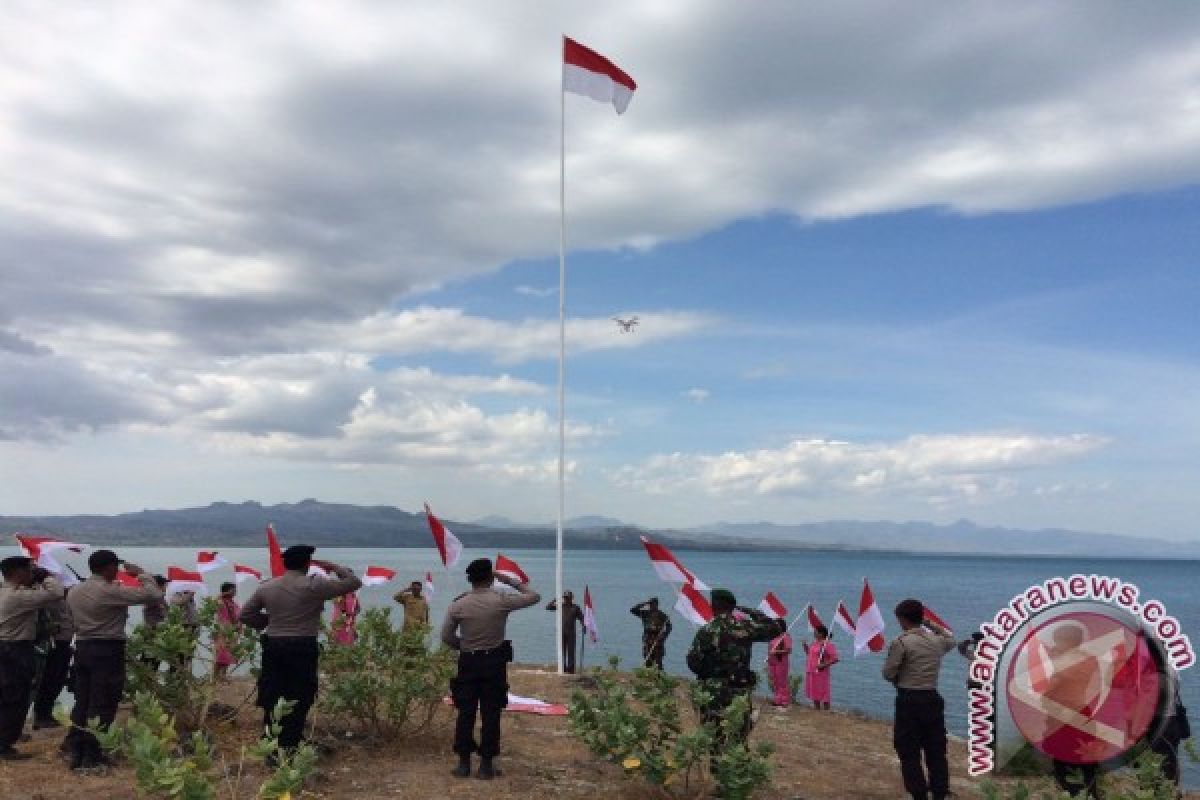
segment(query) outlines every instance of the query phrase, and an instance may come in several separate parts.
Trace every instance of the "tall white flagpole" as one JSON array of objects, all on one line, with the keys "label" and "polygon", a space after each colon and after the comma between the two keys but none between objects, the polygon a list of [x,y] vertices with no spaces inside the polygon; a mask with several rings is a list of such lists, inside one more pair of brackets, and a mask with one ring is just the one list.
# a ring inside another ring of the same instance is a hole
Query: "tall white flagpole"
[{"label": "tall white flagpole", "polygon": [[566,281],[565,258],[566,227],[565,204],[565,39],[564,35],[560,55],[560,241],[559,268],[559,317],[560,325],[558,379],[559,444],[558,461],[558,511],[556,528],[555,601],[556,605],[555,648],[557,655],[557,668],[560,675],[564,673],[562,646],[563,628],[562,598],[563,592],[563,547],[565,516],[565,387],[565,301]]}]

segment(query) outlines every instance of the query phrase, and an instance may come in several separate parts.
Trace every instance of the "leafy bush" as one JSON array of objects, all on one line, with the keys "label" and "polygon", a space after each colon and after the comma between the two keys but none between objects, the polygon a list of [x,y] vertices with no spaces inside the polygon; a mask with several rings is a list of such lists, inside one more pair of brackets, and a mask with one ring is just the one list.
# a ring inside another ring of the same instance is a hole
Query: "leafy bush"
[{"label": "leafy bush", "polygon": [[[1130,771],[1123,773],[1108,773],[1100,776],[1101,795],[1108,800],[1174,800],[1178,796],[1175,784],[1163,775],[1161,756],[1148,751],[1143,753],[1134,760]],[[1006,786],[1001,786],[990,780],[983,783],[981,790],[985,800],[1073,800],[1071,795],[1056,788],[1036,790],[1021,782]],[[1077,775],[1075,779],[1082,781],[1081,776]]]},{"label": "leafy bush", "polygon": [[454,670],[454,654],[445,650],[429,651],[425,643],[427,629],[403,632],[390,625],[390,609],[370,609],[359,617],[355,644],[333,645],[324,649],[321,658],[322,684],[318,707],[321,713],[343,725],[365,728],[370,736],[381,739],[401,738],[423,730],[430,722],[441,704]]},{"label": "leafy bush", "polygon": [[[717,724],[684,723],[682,681],[662,671],[644,667],[636,669],[627,681],[618,670],[618,660],[613,658],[608,669],[593,671],[595,686],[587,692],[576,690],[570,703],[570,731],[597,756],[621,765],[628,776],[639,776],[670,797],[692,796],[702,781],[705,762],[711,762],[711,770],[722,798],[745,798],[769,780],[769,746],[731,745],[714,754],[714,743],[724,738],[723,733],[740,730],[752,706],[748,697],[737,698],[717,730]],[[688,684],[687,696],[693,709],[705,706],[712,697],[698,684]]]},{"label": "leafy bush", "polygon": [[[175,718],[168,714],[155,696],[149,693],[140,693],[134,697],[132,714],[123,725],[113,725],[107,730],[92,729],[102,747],[110,753],[126,756],[134,767],[136,782],[140,791],[148,795],[175,800],[213,800],[219,796],[235,800],[252,797],[273,800],[291,797],[291,792],[298,791],[315,767],[316,754],[311,746],[304,745],[291,752],[284,751],[278,744],[279,726],[274,722],[253,746],[240,748],[237,760],[231,764],[216,752],[207,735],[198,729],[182,740],[176,732]],[[245,782],[245,766],[247,758],[275,763],[275,771],[250,794]],[[273,719],[279,719],[288,712],[291,704],[281,701],[274,710]]]}]

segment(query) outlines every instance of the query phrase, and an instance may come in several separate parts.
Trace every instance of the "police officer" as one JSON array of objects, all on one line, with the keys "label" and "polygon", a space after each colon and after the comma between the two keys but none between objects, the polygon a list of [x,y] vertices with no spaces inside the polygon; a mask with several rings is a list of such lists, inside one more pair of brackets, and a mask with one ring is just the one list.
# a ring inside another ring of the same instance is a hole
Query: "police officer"
[{"label": "police officer", "polygon": [[882,671],[884,678],[895,685],[897,691],[894,722],[894,746],[900,761],[905,790],[916,800],[927,800],[931,791],[934,800],[948,797],[949,784],[943,699],[937,691],[938,677],[943,656],[956,646],[953,635],[943,627],[924,619],[924,605],[918,600],[909,598],[897,604],[894,613],[903,632],[890,644]]},{"label": "police officer", "polygon": [[65,594],[46,610],[50,630],[51,640],[46,660],[33,704],[34,717],[33,730],[62,727],[52,714],[57,699],[67,684],[73,652],[74,627]]},{"label": "police officer", "polygon": [[160,601],[162,595],[153,578],[136,565],[126,562],[124,570],[142,584],[137,588],[123,586],[116,579],[121,561],[112,550],[96,550],[89,556],[88,563],[91,574],[88,579],[73,587],[67,596],[67,604],[76,629],[75,685],[75,704],[71,714],[72,725],[60,748],[69,756],[71,769],[90,768],[109,764],[93,734],[85,730],[92,719],[98,718],[100,726],[105,728],[113,722],[124,687],[126,672],[125,656],[128,607]]},{"label": "police officer", "polygon": [[406,634],[423,630],[429,625],[429,608],[427,600],[422,596],[422,582],[413,580],[408,587],[395,594],[393,599],[404,607],[404,618],[402,632]]},{"label": "police officer", "polygon": [[[451,694],[458,712],[453,749],[459,756],[459,765],[452,771],[456,777],[469,777],[471,770],[471,753],[478,751],[482,758],[476,777],[490,780],[501,773],[494,768],[493,760],[499,751],[501,710],[507,705],[507,684],[506,665],[513,657],[511,643],[504,638],[508,613],[540,603],[540,595],[506,575],[494,575],[490,559],[473,560],[465,570],[472,589],[453,600],[446,613],[440,638],[447,647],[459,651],[457,676],[451,681]],[[499,593],[492,588],[496,579],[516,589],[516,593]],[[480,742],[475,742],[474,729],[477,712],[482,716]]]},{"label": "police officer", "polygon": [[34,646],[39,612],[62,600],[63,589],[44,569],[34,567],[30,558],[19,556],[0,560],[0,570],[4,583],[0,588],[0,760],[22,760],[30,758],[30,754],[18,752],[13,746],[20,739],[31,700],[36,668]]},{"label": "police officer", "polygon": [[[738,608],[734,594],[727,589],[714,589],[711,593],[711,602],[714,618],[698,630],[687,655],[687,666],[703,683],[713,697],[702,714],[704,723],[717,723],[719,732],[714,742],[714,754],[727,745],[743,743],[750,732],[752,721],[748,712],[740,730],[722,733],[718,726],[729,706],[740,696],[751,697],[757,681],[757,674],[751,666],[752,646],[755,642],[767,643],[786,632],[786,621],[773,619],[757,609]],[[742,618],[734,618],[734,610],[741,612]]]},{"label": "police officer", "polygon": [[631,608],[630,613],[640,618],[643,626],[642,643],[643,666],[654,666],[662,670],[665,650],[665,642],[672,630],[672,624],[667,614],[659,610],[659,601],[656,596]]},{"label": "police officer", "polygon": [[[576,670],[576,626],[583,627],[585,624],[583,612],[573,601],[573,593],[567,590],[563,594],[561,615],[563,615],[561,645],[563,656],[564,673],[573,674]],[[558,603],[553,600],[545,606],[548,611],[558,611]]]}]

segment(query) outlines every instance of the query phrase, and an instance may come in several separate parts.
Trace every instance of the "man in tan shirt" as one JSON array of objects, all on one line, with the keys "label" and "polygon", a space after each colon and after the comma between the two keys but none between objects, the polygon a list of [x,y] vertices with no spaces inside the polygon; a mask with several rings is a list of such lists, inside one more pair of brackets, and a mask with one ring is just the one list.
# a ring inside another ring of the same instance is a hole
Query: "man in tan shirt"
[{"label": "man in tan shirt", "polygon": [[307,575],[315,548],[304,545],[288,547],[282,554],[286,574],[262,583],[242,608],[238,620],[256,630],[265,630],[258,688],[258,704],[264,711],[264,724],[269,723],[279,699],[294,701],[294,705],[290,713],[278,721],[282,727],[279,745],[290,750],[300,744],[307,715],[317,695],[319,650],[317,639],[325,601],[359,590],[363,584],[349,568],[325,562],[318,563],[335,577],[325,578]]},{"label": "man in tan shirt", "polygon": [[[883,677],[897,687],[894,726],[894,747],[899,757],[905,789],[916,800],[928,800],[931,791],[934,800],[943,800],[948,794],[949,784],[943,699],[937,691],[938,677],[943,656],[955,647],[955,639],[947,630],[925,619],[925,608],[919,600],[907,599],[896,605],[895,616],[903,632],[891,643],[882,669]],[[922,753],[926,764],[922,768]]]},{"label": "man in tan shirt", "polygon": [[422,583],[418,581],[412,581],[409,587],[394,595],[394,600],[402,605],[404,609],[403,633],[409,633],[429,626],[429,608],[428,603],[422,595]]},{"label": "man in tan shirt", "polygon": [[129,607],[158,601],[163,596],[152,577],[135,564],[125,563],[125,572],[135,577],[141,585],[137,588],[123,586],[116,580],[121,561],[112,550],[96,550],[89,556],[88,563],[91,574],[89,578],[71,589],[67,597],[67,604],[76,629],[75,686],[75,704],[71,714],[72,726],[60,748],[69,756],[72,769],[85,769],[109,765],[95,738],[86,728],[90,720],[98,718],[101,727],[107,728],[114,720],[125,683],[126,669],[125,663],[126,631]]},{"label": "man in tan shirt", "polygon": [[35,656],[34,645],[39,611],[50,607],[61,600],[64,589],[42,569],[35,569],[30,558],[19,556],[0,560],[0,571],[5,582],[0,588],[0,760],[11,761],[29,759],[30,755],[16,750],[13,746],[20,738],[31,701],[35,670]]},{"label": "man in tan shirt", "polygon": [[[459,764],[452,773],[459,777],[469,777],[471,770],[471,754],[478,751],[482,760],[476,777],[489,780],[499,774],[492,762],[499,751],[501,711],[507,704],[507,664],[513,657],[511,643],[505,640],[506,621],[510,612],[535,605],[542,599],[538,593],[504,575],[494,575],[490,559],[478,559],[467,565],[466,574],[472,589],[453,600],[447,611],[440,638],[447,647],[459,651],[457,676],[451,681],[451,695],[458,712],[453,749],[459,756]],[[492,589],[496,579],[516,589],[516,593],[502,593]],[[475,742],[474,729],[477,712],[482,717],[480,743]]]}]

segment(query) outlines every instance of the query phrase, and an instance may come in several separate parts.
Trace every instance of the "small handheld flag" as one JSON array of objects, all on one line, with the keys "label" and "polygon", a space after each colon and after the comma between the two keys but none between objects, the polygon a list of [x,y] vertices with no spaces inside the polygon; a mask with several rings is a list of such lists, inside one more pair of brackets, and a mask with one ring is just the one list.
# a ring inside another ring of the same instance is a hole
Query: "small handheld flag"
[{"label": "small handheld flag", "polygon": [[376,566],[368,566],[363,576],[362,580],[363,586],[377,586],[391,581],[396,575],[395,571],[384,567]]},{"label": "small handheld flag", "polygon": [[924,609],[923,616],[924,620],[934,623],[949,632],[953,634],[953,629],[938,615],[930,608],[927,605]]},{"label": "small handheld flag", "polygon": [[266,531],[267,544],[269,555],[269,561],[271,576],[274,578],[280,577],[286,573],[286,569],[283,563],[282,552],[273,525],[268,524]]},{"label": "small handheld flag", "polygon": [[760,603],[758,607],[763,613],[775,619],[783,619],[787,617],[788,612],[786,608],[773,592],[768,591]]},{"label": "small handheld flag", "polygon": [[859,615],[855,625],[855,633],[854,646],[856,656],[869,652],[879,652],[884,648],[886,641],[883,634],[885,629],[883,618],[866,578],[864,578],[859,610]]},{"label": "small handheld flag", "polygon": [[447,569],[456,564],[461,556],[463,549],[461,541],[433,514],[428,503],[425,503],[425,510],[429,526],[443,564]]},{"label": "small handheld flag", "polygon": [[598,642],[598,632],[596,624],[595,614],[590,593],[589,587],[585,584],[583,618],[583,622],[585,631],[593,643]]},{"label": "small handheld flag", "polygon": [[834,620],[849,637],[853,640],[856,634],[855,622],[843,601],[839,601],[834,616]]},{"label": "small handheld flag", "polygon": [[229,562],[216,551],[200,551],[197,555],[197,571],[201,573],[206,573],[227,565]]},{"label": "small handheld flag", "polygon": [[259,571],[247,566],[236,564],[234,565],[235,581],[238,584],[253,580],[258,581],[262,581],[262,573]]},{"label": "small handheld flag", "polygon": [[818,628],[823,627],[823,623],[816,611],[814,607],[810,604],[808,606],[806,611],[807,623],[811,633],[815,634]]},{"label": "small handheld flag", "polygon": [[424,581],[424,592],[427,598],[433,598],[435,591],[435,586],[430,572],[427,572]]},{"label": "small handheld flag", "polygon": [[168,581],[165,592],[168,595],[186,591],[191,591],[201,595],[207,595],[207,590],[202,575],[198,572],[190,571],[172,566],[168,568],[167,577]]},{"label": "small handheld flag", "polygon": [[498,554],[494,564],[493,571],[498,574],[505,575],[520,584],[529,583],[529,578],[519,565],[514,561],[501,554]]}]

